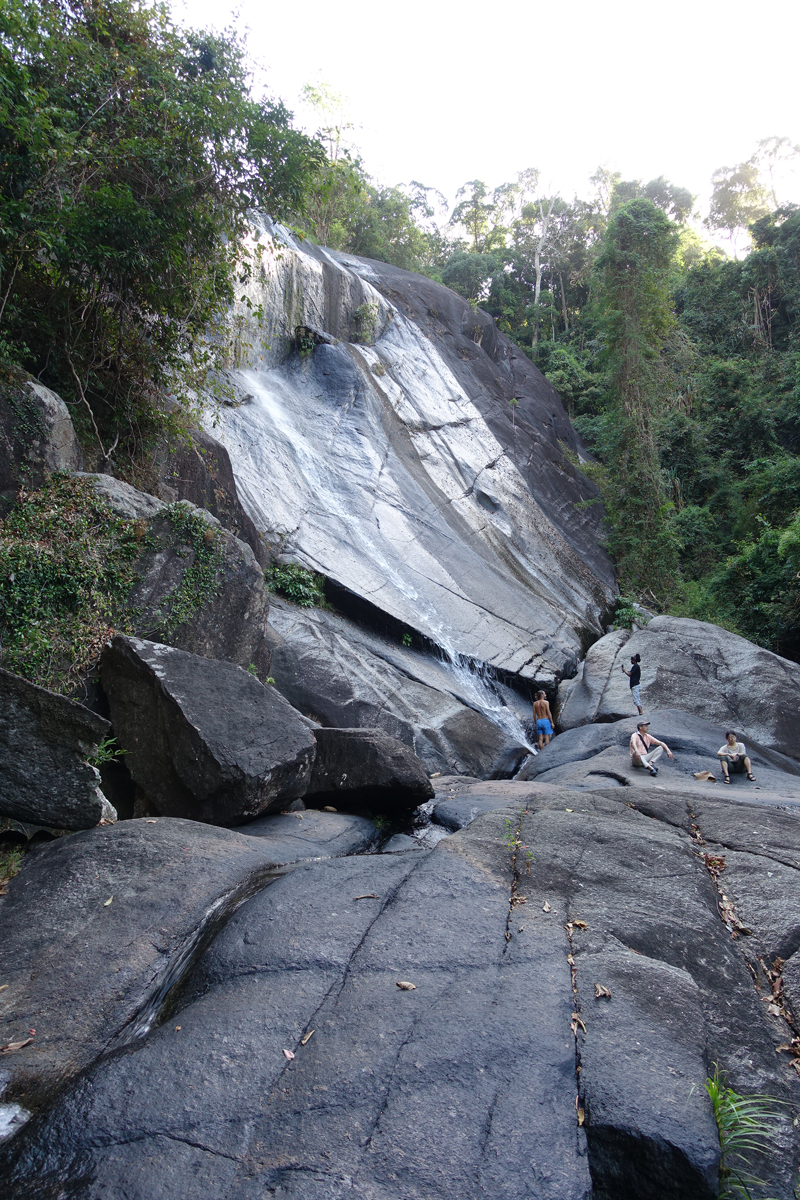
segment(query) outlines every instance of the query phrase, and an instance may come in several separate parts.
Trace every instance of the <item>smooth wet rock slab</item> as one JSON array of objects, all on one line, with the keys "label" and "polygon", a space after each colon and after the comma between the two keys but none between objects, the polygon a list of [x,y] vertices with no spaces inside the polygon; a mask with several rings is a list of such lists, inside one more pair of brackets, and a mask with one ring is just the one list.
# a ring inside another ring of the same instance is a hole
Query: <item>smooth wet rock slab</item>
[{"label": "smooth wet rock slab", "polygon": [[331,813],[313,809],[298,812],[292,812],[265,817],[238,827],[237,832],[247,836],[257,837],[277,865],[312,858],[336,857],[360,853],[369,849],[377,840],[377,831],[374,822],[358,815],[342,813]]},{"label": "smooth wet rock slab", "polygon": [[0,668],[0,815],[30,824],[62,829],[86,829],[97,825],[101,819],[114,820],[117,814],[99,789],[100,777],[98,770],[87,761],[110,731],[110,724],[80,704],[31,683]]},{"label": "smooth wet rock slab", "polygon": [[102,657],[102,678],[117,739],[126,752],[126,764],[132,776],[159,813],[232,826],[285,806],[306,791],[316,748],[314,738],[303,718],[275,691],[233,664],[201,657],[173,648],[139,639],[116,636]]},{"label": "smooth wet rock slab", "polygon": [[0,981],[7,986],[0,994],[0,1045],[27,1039],[35,1028],[30,1044],[0,1058],[0,1077],[4,1077],[3,1103],[18,1102],[29,1108],[38,1106],[64,1082],[119,1041],[134,1037],[155,1020],[169,987],[222,918],[265,881],[274,864],[268,848],[257,838],[185,820],[142,818],[63,837],[28,856],[0,902]]},{"label": "smooth wet rock slab", "polygon": [[272,597],[268,633],[276,688],[301,712],[324,726],[377,728],[411,748],[430,771],[454,772],[488,778],[504,765],[510,752],[519,752],[519,742],[464,701],[464,682],[449,663],[417,651],[362,627],[338,613],[322,609],[304,609]]},{"label": "smooth wet rock slab", "polygon": [[377,812],[391,814],[412,809],[433,797],[434,789],[423,765],[416,755],[399,741],[376,729],[347,728],[343,729],[321,727],[313,730],[316,743],[316,754],[306,794],[307,803],[321,803],[327,799],[335,805],[365,805]]}]

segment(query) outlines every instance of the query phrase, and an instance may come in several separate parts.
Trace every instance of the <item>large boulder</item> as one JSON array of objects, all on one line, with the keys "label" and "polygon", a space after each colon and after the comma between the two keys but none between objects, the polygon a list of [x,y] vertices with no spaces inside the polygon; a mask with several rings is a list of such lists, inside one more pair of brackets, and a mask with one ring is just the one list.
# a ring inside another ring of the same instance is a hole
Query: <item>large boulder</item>
[{"label": "large boulder", "polygon": [[100,1055],[143,1036],[159,1019],[193,960],[236,907],[269,879],[274,863],[268,842],[186,820],[129,820],[59,839],[29,855],[0,903],[3,927],[0,943],[0,976],[6,988],[0,993],[0,1045],[29,1040],[28,1044],[3,1056],[0,1085],[4,1101],[35,1110],[67,1081]]},{"label": "large boulder", "polygon": [[104,820],[115,820],[117,815],[100,790],[100,776],[97,768],[87,762],[110,731],[109,723],[80,704],[35,685],[0,668],[0,815],[30,824],[60,829],[89,829]]},{"label": "large boulder", "polygon": [[715,625],[683,618],[657,616],[646,627],[629,635],[623,630],[605,636],[588,649],[581,679],[571,690],[559,714],[559,725],[566,729],[593,722],[612,721],[636,712],[627,679],[620,666],[629,668],[632,655],[641,654],[642,680],[641,695],[646,714],[654,709],[680,709],[714,723],[796,759],[800,758],[800,666]]},{"label": "large boulder", "polygon": [[[188,1200],[199,1195],[245,1200],[264,1193],[313,1200],[334,1196],[463,1200],[517,1195],[552,1200],[712,1200],[718,1193],[719,1138],[705,1082],[715,1063],[736,1092],[764,1092],[781,1102],[767,1154],[750,1156],[775,1200],[792,1200],[800,1152],[790,1116],[800,1102],[800,1079],[777,1047],[791,1038],[787,1020],[760,999],[770,992],[753,961],[795,937],[799,889],[800,819],[776,810],[642,790],[634,807],[614,793],[541,792],[507,781],[509,804],[440,843],[434,851],[357,857],[302,865],[242,905],[199,962],[171,1018],[121,1053],[100,1059],[18,1135],[0,1157],[10,1200],[68,1189],[75,1200],[124,1195],[131,1200]],[[728,857],[735,913],[721,899],[720,863]],[[763,903],[787,889],[779,909]]]},{"label": "large boulder", "polygon": [[[210,513],[189,503],[172,506],[113,477],[101,474],[89,476],[98,495],[120,516],[143,521],[142,553],[136,563],[137,579],[126,603],[132,618],[134,634],[211,658],[225,659],[246,668],[253,664],[260,679],[267,679],[270,667],[270,654],[264,631],[270,604],[261,569],[250,547],[232,535]],[[198,542],[210,557],[200,570]]]},{"label": "large boulder", "polygon": [[0,369],[0,518],[10,506],[20,488],[30,491],[38,489],[49,472],[80,470],[81,452],[67,407],[60,397],[18,368],[4,365]]},{"label": "large boulder", "polygon": [[[537,756],[528,760],[516,777],[520,781],[532,781],[574,788],[649,787],[653,781],[646,771],[631,765],[629,742],[640,718],[636,716],[609,723],[577,727],[559,734]],[[658,762],[658,786],[674,793],[707,792],[714,782],[694,776],[709,771],[720,785],[723,775],[716,753],[724,741],[724,727],[685,711],[662,709],[648,714],[651,734],[667,744],[675,755],[671,761],[664,753]],[[797,762],[748,738],[746,744],[756,779],[754,784],[742,774],[732,776],[732,785],[724,788],[728,797],[759,802],[800,803],[800,766]]]},{"label": "large boulder", "polygon": [[375,824],[365,817],[347,813],[321,811],[314,809],[298,809],[264,817],[238,827],[237,832],[247,836],[258,837],[276,867],[307,859],[317,859],[338,857],[365,852],[375,845],[378,835]]},{"label": "large boulder", "polygon": [[[476,688],[481,684],[477,677],[465,680],[447,662],[401,644],[401,640],[365,627],[329,610],[300,608],[273,596],[268,631],[275,685],[293,706],[325,727],[376,728],[410,748],[429,770],[488,778],[497,772],[511,773],[506,766],[517,762],[524,751],[524,733],[514,708],[498,711],[498,718],[507,717],[511,730],[504,729],[475,708],[476,699],[466,695],[465,682]],[[498,700],[487,691],[483,699],[497,706]]]},{"label": "large boulder", "polygon": [[235,665],[140,639],[116,636],[102,654],[101,679],[109,703],[112,723],[132,776],[158,813],[233,826],[285,806],[306,791],[316,748],[308,724],[276,691]]},{"label": "large boulder", "polygon": [[316,742],[316,756],[305,798],[306,802],[321,804],[334,801],[345,806],[367,806],[382,813],[399,812],[413,808],[433,797],[434,789],[420,760],[403,744],[376,729],[351,729],[317,728],[313,731]]}]

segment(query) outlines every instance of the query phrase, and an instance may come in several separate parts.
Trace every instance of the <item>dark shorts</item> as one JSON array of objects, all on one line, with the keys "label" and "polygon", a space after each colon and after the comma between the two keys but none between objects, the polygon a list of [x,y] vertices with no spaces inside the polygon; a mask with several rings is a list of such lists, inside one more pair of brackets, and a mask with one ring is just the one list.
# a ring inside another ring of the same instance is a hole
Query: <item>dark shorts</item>
[{"label": "dark shorts", "polygon": [[536,731],[538,735],[552,736],[553,731],[551,721],[546,718],[540,718],[536,720]]},{"label": "dark shorts", "polygon": [[726,758],[722,760],[727,762],[729,773],[744,773],[746,770],[744,759],[744,757],[740,757],[736,762]]}]

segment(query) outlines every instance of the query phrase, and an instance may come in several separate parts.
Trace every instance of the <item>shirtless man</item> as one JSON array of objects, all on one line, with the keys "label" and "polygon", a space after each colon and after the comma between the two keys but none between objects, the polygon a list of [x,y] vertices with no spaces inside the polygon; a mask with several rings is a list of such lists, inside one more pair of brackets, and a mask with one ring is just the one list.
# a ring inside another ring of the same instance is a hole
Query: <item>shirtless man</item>
[{"label": "shirtless man", "polygon": [[536,695],[533,705],[533,713],[536,724],[539,750],[548,744],[553,733],[553,724],[551,711],[544,691],[539,691]]}]

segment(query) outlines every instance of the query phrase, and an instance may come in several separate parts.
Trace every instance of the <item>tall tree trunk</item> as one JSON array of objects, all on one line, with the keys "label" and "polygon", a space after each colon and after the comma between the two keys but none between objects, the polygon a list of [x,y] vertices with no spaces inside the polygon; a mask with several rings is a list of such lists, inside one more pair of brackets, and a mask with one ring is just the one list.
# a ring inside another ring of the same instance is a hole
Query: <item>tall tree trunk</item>
[{"label": "tall tree trunk", "polygon": [[562,312],[565,332],[569,331],[568,317],[563,280],[561,272],[558,275],[561,290],[562,306]]}]

